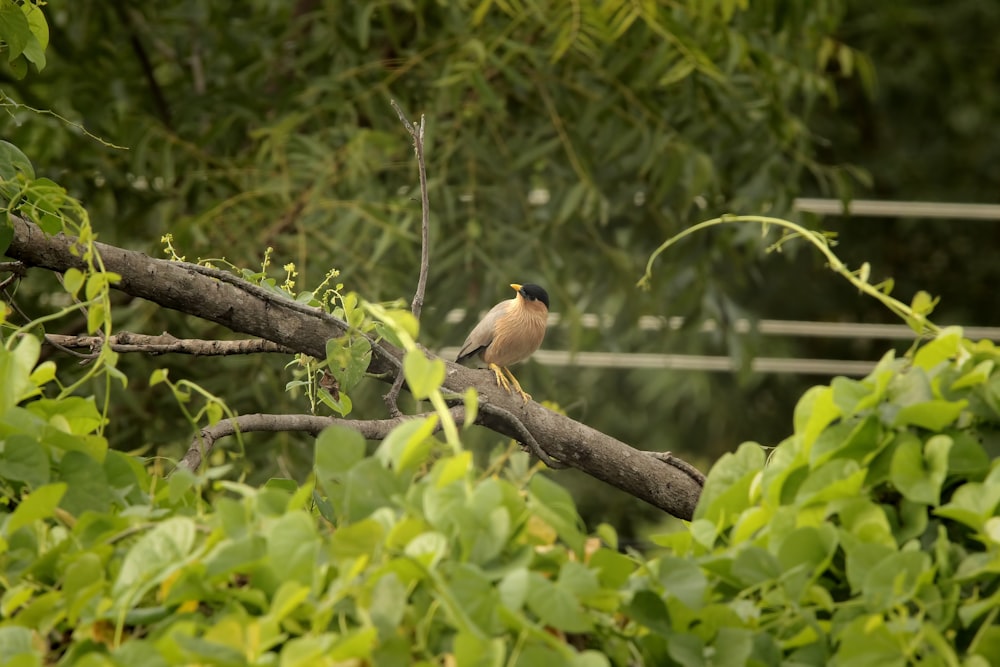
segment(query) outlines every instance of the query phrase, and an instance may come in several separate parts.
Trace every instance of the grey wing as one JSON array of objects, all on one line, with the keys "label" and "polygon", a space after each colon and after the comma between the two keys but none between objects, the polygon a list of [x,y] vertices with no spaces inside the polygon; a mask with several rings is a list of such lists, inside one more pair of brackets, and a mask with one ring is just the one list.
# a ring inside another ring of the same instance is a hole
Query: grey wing
[{"label": "grey wing", "polygon": [[473,329],[469,334],[455,360],[460,362],[481,352],[493,341],[496,320],[509,308],[513,300],[507,300],[499,303],[493,307]]}]

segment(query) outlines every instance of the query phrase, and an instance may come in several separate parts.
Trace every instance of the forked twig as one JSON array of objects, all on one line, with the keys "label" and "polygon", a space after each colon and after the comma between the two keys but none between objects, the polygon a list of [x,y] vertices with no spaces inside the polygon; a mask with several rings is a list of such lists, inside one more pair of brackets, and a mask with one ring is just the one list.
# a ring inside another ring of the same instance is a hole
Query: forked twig
[{"label": "forked twig", "polygon": [[[429,200],[424,151],[424,140],[425,118],[422,114],[419,121],[415,126],[407,117],[393,98],[390,103],[404,127],[412,138],[418,167],[422,214],[421,219],[421,259],[417,287],[411,305],[411,311],[415,318],[419,321],[424,301],[429,270]],[[388,393],[383,397],[391,416],[395,417],[401,414],[398,405],[398,396],[405,378],[401,370]]]}]

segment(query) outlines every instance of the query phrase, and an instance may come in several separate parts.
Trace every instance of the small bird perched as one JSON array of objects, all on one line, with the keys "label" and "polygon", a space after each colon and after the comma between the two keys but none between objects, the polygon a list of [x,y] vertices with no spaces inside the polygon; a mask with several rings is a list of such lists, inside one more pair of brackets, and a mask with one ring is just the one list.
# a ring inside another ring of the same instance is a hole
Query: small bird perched
[{"label": "small bird perched", "polygon": [[[507,367],[528,358],[541,344],[546,330],[549,302],[548,293],[541,287],[534,284],[510,284],[516,292],[515,298],[503,301],[493,307],[469,334],[455,361],[460,362],[478,355],[495,375],[498,386],[511,393],[516,389],[526,404],[531,397],[524,391],[511,371]],[[509,383],[503,372],[509,376]]]}]

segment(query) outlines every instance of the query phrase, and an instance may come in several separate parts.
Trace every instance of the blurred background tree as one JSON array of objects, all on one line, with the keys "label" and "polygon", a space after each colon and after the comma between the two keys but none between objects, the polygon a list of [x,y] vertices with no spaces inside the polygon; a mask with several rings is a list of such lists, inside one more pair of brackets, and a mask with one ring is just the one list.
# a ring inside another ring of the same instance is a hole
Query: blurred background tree
[{"label": "blurred background tree", "polygon": [[[544,346],[554,350],[731,354],[745,370],[732,374],[528,366],[517,375],[536,398],[555,401],[573,416],[638,447],[673,451],[705,467],[742,440],[778,441],[787,430],[792,406],[813,377],[754,375],[747,365],[753,354],[879,357],[885,341],[801,342],[738,334],[731,324],[741,317],[882,321],[887,315],[825,274],[816,257],[792,252],[762,264],[763,239],[757,229],[735,229],[695,238],[660,261],[650,293],[633,287],[647,256],[662,240],[693,223],[728,211],[793,217],[792,202],[800,193],[845,196],[867,180],[851,163],[869,170],[878,196],[920,199],[995,199],[998,168],[995,77],[1000,10],[968,0],[937,7],[928,0],[892,0],[875,10],[856,0],[571,3],[560,0],[499,2],[248,0],[239,9],[198,1],[81,0],[46,7],[52,34],[46,70],[21,81],[4,71],[4,135],[31,157],[39,174],[54,178],[86,203],[102,240],[160,255],[165,232],[188,260],[212,257],[253,268],[273,246],[272,272],[294,261],[299,289],[315,285],[335,266],[345,287],[372,299],[410,298],[418,271],[420,210],[411,146],[388,103],[394,97],[411,116],[426,114],[433,234],[431,277],[421,336],[429,347],[458,345],[479,312],[506,296],[511,280],[544,284],[561,319]],[[945,314],[964,324],[988,324],[997,318],[986,306],[994,264],[978,248],[992,239],[991,225],[850,220],[837,224],[845,258],[896,278],[902,299],[920,287],[945,295]],[[190,378],[226,399],[236,412],[306,410],[302,399],[285,394],[286,359],[276,357],[207,364],[170,358],[171,377]],[[115,447],[178,457],[192,433],[177,429],[181,414],[167,393],[141,391],[152,365],[129,357],[130,390],[115,395]],[[624,536],[659,514],[592,480],[561,473],[590,521],[610,520]],[[306,474],[312,448],[296,437],[252,436],[243,467],[253,480]],[[195,337],[226,336],[139,302],[121,302],[119,329]],[[18,104],[51,110],[128,150],[110,148]],[[29,315],[44,310],[52,297],[33,279],[16,296]],[[636,326],[640,315],[684,316],[684,330],[645,331]],[[373,386],[355,409],[377,413],[381,387]],[[611,325],[587,329],[583,313],[607,314]],[[469,309],[462,323],[444,321],[453,308]],[[712,335],[698,332],[707,318],[722,324]]]}]

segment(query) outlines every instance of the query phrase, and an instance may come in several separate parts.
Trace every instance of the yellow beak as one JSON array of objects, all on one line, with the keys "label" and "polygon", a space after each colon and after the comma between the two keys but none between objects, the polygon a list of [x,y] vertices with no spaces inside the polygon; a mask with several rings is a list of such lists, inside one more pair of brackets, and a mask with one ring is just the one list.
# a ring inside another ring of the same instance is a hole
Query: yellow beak
[{"label": "yellow beak", "polygon": [[510,284],[510,287],[516,291],[520,291],[522,287],[522,285],[518,284]]}]

